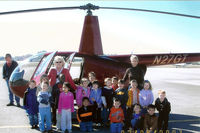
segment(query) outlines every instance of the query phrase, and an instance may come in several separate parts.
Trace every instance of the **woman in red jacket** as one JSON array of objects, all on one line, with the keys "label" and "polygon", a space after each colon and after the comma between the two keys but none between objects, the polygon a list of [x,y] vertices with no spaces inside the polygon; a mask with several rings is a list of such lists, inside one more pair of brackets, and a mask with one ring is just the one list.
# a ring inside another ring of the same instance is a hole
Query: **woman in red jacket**
[{"label": "woman in red jacket", "polygon": [[69,82],[73,89],[76,90],[76,87],[72,79],[68,69],[64,68],[65,61],[64,61],[63,57],[59,56],[56,56],[54,60],[54,64],[55,68],[52,68],[49,73],[48,76],[50,82],[50,86],[52,87],[57,83],[59,82],[58,78],[61,73],[65,75],[65,82]]}]

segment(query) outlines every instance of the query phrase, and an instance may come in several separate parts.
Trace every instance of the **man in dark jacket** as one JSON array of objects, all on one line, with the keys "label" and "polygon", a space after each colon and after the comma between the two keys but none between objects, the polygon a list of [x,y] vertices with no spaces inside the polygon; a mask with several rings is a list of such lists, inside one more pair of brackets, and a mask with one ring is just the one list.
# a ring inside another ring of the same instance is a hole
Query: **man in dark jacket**
[{"label": "man in dark jacket", "polygon": [[138,85],[138,89],[142,90],[143,88],[144,77],[146,72],[146,67],[145,65],[141,65],[137,64],[139,63],[139,60],[137,56],[136,55],[132,55],[130,58],[131,63],[132,67],[128,68],[127,69],[124,75],[123,80],[124,80],[126,85],[132,80],[135,79],[137,81]]},{"label": "man in dark jacket", "polygon": [[[3,79],[5,79],[5,81],[6,81],[9,93],[9,97],[10,103],[7,104],[7,106],[13,106],[14,104],[13,98],[13,94],[9,86],[9,79],[11,75],[14,70],[18,65],[18,63],[16,61],[12,60],[11,54],[6,54],[5,58],[6,62],[3,66]],[[20,107],[20,98],[16,96],[15,95],[15,99],[18,107]]]}]

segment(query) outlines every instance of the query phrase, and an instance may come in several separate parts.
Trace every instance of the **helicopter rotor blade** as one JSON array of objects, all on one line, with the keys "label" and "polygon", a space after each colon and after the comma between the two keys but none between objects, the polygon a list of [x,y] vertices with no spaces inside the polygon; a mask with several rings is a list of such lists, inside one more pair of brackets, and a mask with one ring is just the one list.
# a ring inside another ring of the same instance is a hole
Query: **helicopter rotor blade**
[{"label": "helicopter rotor blade", "polygon": [[91,14],[91,10],[104,9],[121,10],[137,11],[144,12],[156,13],[160,14],[164,14],[178,16],[187,17],[191,18],[200,19],[200,16],[191,15],[178,13],[170,12],[160,11],[154,10],[140,9],[132,8],[128,8],[112,7],[102,7],[96,6],[90,3],[87,4],[82,6],[65,7],[60,7],[46,8],[32,9],[24,10],[12,11],[4,12],[0,12],[0,15],[4,15],[20,13],[36,12],[43,11],[60,10],[68,10],[77,9],[88,10],[88,14],[92,15]]},{"label": "helicopter rotor blade", "polygon": [[111,7],[99,7],[99,9],[107,9],[120,10],[124,10],[135,11],[148,12],[153,13],[164,14],[178,16],[186,17],[200,19],[200,16],[197,16],[185,14],[176,13],[170,12],[161,11],[151,10],[143,9],[129,8],[125,8]]},{"label": "helicopter rotor blade", "polygon": [[24,10],[10,11],[4,12],[0,12],[0,15],[7,15],[11,14],[26,13],[33,12],[48,11],[63,10],[69,10],[76,9],[80,9],[80,6],[75,6],[73,7],[60,7],[46,8],[31,9]]}]

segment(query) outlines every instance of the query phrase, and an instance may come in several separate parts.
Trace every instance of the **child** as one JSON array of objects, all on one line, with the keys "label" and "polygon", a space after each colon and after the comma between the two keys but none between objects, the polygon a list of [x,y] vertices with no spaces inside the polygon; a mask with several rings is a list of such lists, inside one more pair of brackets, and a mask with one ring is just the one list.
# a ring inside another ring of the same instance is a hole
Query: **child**
[{"label": "child", "polygon": [[112,87],[112,79],[110,78],[105,78],[105,79],[104,81],[106,86],[102,88],[102,98],[101,96],[103,104],[103,109],[102,113],[103,121],[104,126],[109,125],[107,122],[108,122],[109,113],[111,108],[112,108],[113,104],[113,101],[114,91]]},{"label": "child", "polygon": [[156,129],[157,131],[157,123],[158,119],[156,115],[155,114],[155,105],[150,104],[149,106],[148,104],[148,112],[145,116],[144,121],[144,129],[150,131],[148,132],[153,133]]},{"label": "child", "polygon": [[[38,86],[37,85],[36,97],[41,90],[42,90],[41,85],[42,82],[48,82],[49,84],[49,79],[47,74],[43,74],[40,78],[40,82]],[[48,90],[51,94],[52,89],[51,86],[49,86]]]},{"label": "child", "polygon": [[154,100],[154,97],[153,96],[151,83],[147,80],[145,80],[144,83],[144,89],[141,90],[139,94],[139,100],[140,104],[142,107],[142,113],[145,114],[147,113],[147,109],[148,105],[152,104]]},{"label": "child", "polygon": [[89,99],[90,93],[90,88],[88,86],[88,79],[86,78],[82,78],[81,81],[81,86],[79,86],[77,87],[76,96],[76,102],[79,108],[82,106],[82,98],[84,97],[88,97]]},{"label": "child", "polygon": [[120,107],[121,103],[120,100],[116,99],[114,101],[114,107],[111,108],[110,114],[109,116],[111,125],[110,128],[111,133],[121,133],[123,125],[124,115],[122,108]]},{"label": "child", "polygon": [[164,131],[168,129],[168,126],[169,114],[171,110],[171,106],[166,97],[166,92],[164,90],[160,90],[159,93],[159,98],[156,99],[155,104],[156,107],[159,112],[158,123],[158,131],[160,130],[164,130]]},{"label": "child", "polygon": [[52,99],[54,104],[52,104],[52,121],[54,126],[56,123],[57,130],[60,130],[61,129],[61,125],[60,121],[61,123],[61,118],[60,114],[57,113],[57,115],[56,112],[57,112],[59,99],[60,93],[64,92],[63,91],[63,84],[65,80],[65,76],[64,74],[60,74],[59,77],[59,82],[54,85],[52,89],[52,94],[51,92],[52,96]]},{"label": "child", "polygon": [[137,81],[135,80],[131,80],[130,85],[131,83],[131,86],[129,90],[128,91],[128,96],[127,107],[128,107],[127,111],[127,115],[126,122],[127,127],[130,127],[130,117],[132,113],[133,109],[132,107],[134,106],[132,105],[139,104],[139,93],[140,91],[137,87]]},{"label": "child", "polygon": [[142,117],[141,110],[141,106],[140,105],[136,103],[133,107],[133,112],[134,112],[132,116],[131,125],[133,130],[137,130],[139,133],[141,129],[142,131],[143,127],[143,122],[144,118]]},{"label": "child", "polygon": [[92,88],[92,85],[93,81],[97,80],[96,79],[96,74],[93,72],[89,72],[88,75],[89,82],[88,87]]},{"label": "child", "polygon": [[96,122],[97,126],[101,126],[101,114],[102,102],[101,98],[102,92],[101,88],[99,88],[99,82],[97,81],[93,81],[92,86],[91,93],[90,91],[90,96],[89,98],[91,103],[94,104],[93,100],[94,101],[96,101],[97,105],[98,105],[95,112],[94,117],[94,122]]},{"label": "child", "polygon": [[89,99],[88,97],[83,97],[82,102],[82,107],[79,108],[77,114],[77,118],[80,124],[80,130],[84,132],[88,131],[89,132],[90,132],[94,129],[92,128],[93,122],[94,112],[97,107],[97,105],[96,101],[92,101],[95,103],[92,105],[88,105],[90,104]]},{"label": "child", "polygon": [[30,80],[32,81],[29,81],[29,88],[26,89],[28,90],[26,90],[24,98],[25,102],[24,106],[28,114],[29,119],[30,123],[32,129],[37,128],[38,128],[38,105],[39,103],[37,102],[36,89],[37,89],[36,86],[36,82],[34,80]]},{"label": "child", "polygon": [[51,132],[51,117],[50,104],[51,94],[48,92],[49,84],[48,82],[42,82],[41,86],[42,90],[38,93],[38,97],[37,99],[39,103],[39,127],[41,132],[45,132],[45,124],[46,122],[46,127],[48,132]]},{"label": "child", "polygon": [[58,113],[61,114],[61,127],[62,131],[68,130],[68,132],[73,132],[71,131],[72,129],[72,123],[71,116],[71,112],[74,112],[74,99],[73,92],[72,94],[69,90],[71,89],[70,83],[66,82],[63,85],[63,92],[61,93],[59,98]]},{"label": "child", "polygon": [[119,88],[115,91],[115,97],[114,95],[115,98],[120,100],[122,109],[123,109],[124,115],[126,118],[126,104],[128,100],[128,93],[126,89],[124,87],[125,83],[124,80],[120,79],[118,82],[118,84]]},{"label": "child", "polygon": [[118,78],[116,77],[112,77],[112,87],[114,91],[118,88]]}]

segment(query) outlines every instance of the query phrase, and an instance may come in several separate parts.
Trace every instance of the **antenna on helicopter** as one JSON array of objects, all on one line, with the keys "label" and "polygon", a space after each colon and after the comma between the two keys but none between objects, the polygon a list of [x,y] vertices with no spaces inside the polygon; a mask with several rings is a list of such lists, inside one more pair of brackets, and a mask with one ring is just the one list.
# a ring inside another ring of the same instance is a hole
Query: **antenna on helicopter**
[{"label": "antenna on helicopter", "polygon": [[92,16],[92,11],[90,10],[94,10],[99,9],[99,6],[96,6],[90,3],[87,4],[79,7],[81,8],[79,9],[87,10],[87,16]]}]

